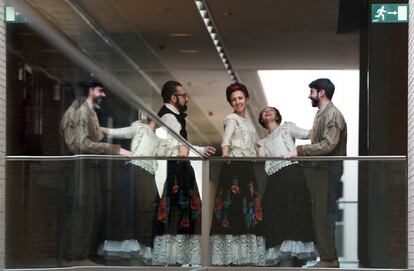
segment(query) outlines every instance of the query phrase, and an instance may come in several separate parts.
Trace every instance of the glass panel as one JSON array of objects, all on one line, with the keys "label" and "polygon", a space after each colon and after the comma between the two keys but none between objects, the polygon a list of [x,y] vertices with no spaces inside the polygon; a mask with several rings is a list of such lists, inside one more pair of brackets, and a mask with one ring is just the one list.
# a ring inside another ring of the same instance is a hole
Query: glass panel
[{"label": "glass panel", "polygon": [[[33,159],[29,161],[7,161],[7,268],[20,268],[103,265],[130,266],[201,266],[201,184],[201,180],[196,178],[190,161],[167,161],[167,179],[158,180],[157,175],[142,166],[124,160],[98,159],[57,160]],[[162,162],[155,160],[140,160],[150,163]]]},{"label": "glass panel", "polygon": [[[407,249],[406,240],[406,188],[406,161],[328,161],[318,160],[294,162],[284,160],[248,161],[235,160],[230,162],[217,160],[210,162],[210,172],[209,193],[211,202],[209,212],[210,238],[210,250],[209,263],[214,266],[262,266],[285,267],[312,266],[320,259],[339,259],[340,268],[363,267],[371,267],[406,268],[405,257]],[[400,263],[396,255],[397,251],[402,258]],[[370,264],[365,266],[366,258]]]}]

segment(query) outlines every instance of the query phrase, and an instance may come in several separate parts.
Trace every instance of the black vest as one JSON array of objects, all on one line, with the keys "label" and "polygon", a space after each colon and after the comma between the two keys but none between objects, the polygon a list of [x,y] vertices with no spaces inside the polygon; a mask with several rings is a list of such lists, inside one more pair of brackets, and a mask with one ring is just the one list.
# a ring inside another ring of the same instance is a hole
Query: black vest
[{"label": "black vest", "polygon": [[187,115],[188,114],[186,114],[182,112],[179,114],[174,113],[174,112],[169,109],[164,105],[159,111],[158,113],[158,117],[162,118],[162,116],[169,113],[176,117],[177,121],[179,122],[181,126],[181,131],[180,129],[179,133],[183,138],[187,140],[186,122],[185,119]]}]

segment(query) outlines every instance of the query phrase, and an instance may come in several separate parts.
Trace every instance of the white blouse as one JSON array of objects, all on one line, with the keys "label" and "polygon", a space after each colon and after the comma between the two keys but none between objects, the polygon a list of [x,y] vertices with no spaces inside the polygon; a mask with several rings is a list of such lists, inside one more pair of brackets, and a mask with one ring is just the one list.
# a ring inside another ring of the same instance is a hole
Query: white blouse
[{"label": "white blouse", "polygon": [[[176,156],[178,153],[178,145],[171,144],[168,140],[161,139],[151,130],[149,126],[141,121],[135,121],[131,126],[123,128],[112,129],[108,128],[108,137],[123,139],[132,139],[131,144],[131,152],[134,154],[132,155],[137,157],[142,156]],[[156,160],[131,160],[130,163],[139,166],[150,173],[154,174],[156,170],[158,165]]]},{"label": "white blouse", "polygon": [[252,123],[249,119],[242,117],[234,113],[230,113],[224,120],[224,133],[222,142],[221,146],[229,146],[230,148],[229,157],[256,157],[257,155],[254,147],[256,140],[256,131]]},{"label": "white blouse", "polygon": [[[302,139],[309,139],[309,131],[298,127],[293,123],[289,122],[285,122],[263,139],[258,141],[257,144],[259,148],[259,156],[268,157],[282,157],[288,153],[296,148],[295,143],[295,138]],[[265,161],[265,170],[268,176],[278,171],[282,168],[289,165],[298,163],[297,161],[281,160],[275,161]]]}]

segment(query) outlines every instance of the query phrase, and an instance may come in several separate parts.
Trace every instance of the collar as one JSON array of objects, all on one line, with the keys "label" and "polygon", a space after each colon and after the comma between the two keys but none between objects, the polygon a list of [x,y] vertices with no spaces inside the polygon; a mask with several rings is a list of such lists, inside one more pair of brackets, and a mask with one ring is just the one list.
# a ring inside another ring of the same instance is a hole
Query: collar
[{"label": "collar", "polygon": [[180,115],[180,113],[176,107],[169,103],[165,103],[165,106],[174,113],[178,115]]},{"label": "collar", "polygon": [[90,110],[94,111],[94,107],[93,103],[88,100],[86,100],[87,103]]},{"label": "collar", "polygon": [[331,102],[328,103],[323,107],[318,110],[316,115],[318,116],[323,113],[326,109],[327,108],[331,107],[332,105],[333,107],[333,103]]}]

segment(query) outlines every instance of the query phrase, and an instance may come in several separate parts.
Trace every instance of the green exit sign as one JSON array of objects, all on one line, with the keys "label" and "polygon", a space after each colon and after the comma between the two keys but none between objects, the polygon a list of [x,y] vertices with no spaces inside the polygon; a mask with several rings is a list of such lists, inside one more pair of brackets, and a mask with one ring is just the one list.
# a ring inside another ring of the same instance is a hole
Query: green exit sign
[{"label": "green exit sign", "polygon": [[27,23],[28,21],[27,17],[26,17],[12,6],[4,6],[4,21],[7,23]]},{"label": "green exit sign", "polygon": [[408,22],[408,4],[372,4],[371,7],[371,19],[372,23],[401,23]]}]

